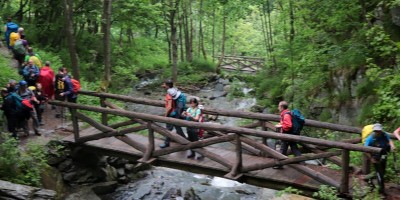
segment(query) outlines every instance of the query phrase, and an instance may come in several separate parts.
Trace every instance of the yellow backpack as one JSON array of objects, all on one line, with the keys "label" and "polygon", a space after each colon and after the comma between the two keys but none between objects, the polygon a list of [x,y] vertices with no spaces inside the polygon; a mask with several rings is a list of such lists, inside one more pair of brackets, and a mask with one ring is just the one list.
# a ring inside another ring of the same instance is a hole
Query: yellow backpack
[{"label": "yellow backpack", "polygon": [[362,137],[362,143],[364,144],[366,139],[373,131],[373,126],[375,125],[371,124],[369,125],[367,125],[363,127],[361,135]]}]

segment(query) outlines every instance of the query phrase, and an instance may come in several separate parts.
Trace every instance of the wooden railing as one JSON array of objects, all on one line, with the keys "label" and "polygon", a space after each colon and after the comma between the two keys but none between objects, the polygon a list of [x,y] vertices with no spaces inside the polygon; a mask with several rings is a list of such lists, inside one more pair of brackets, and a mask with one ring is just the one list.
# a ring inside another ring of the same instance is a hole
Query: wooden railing
[{"label": "wooden railing", "polygon": [[[278,134],[270,129],[274,130],[273,125],[267,121],[278,121],[280,116],[240,111],[230,111],[206,108],[203,113],[253,119],[257,122],[241,127],[235,127],[217,124],[192,122],[183,120],[125,110],[107,101],[108,98],[122,101],[155,106],[164,106],[162,101],[158,101],[112,94],[83,91],[79,91],[81,95],[99,96],[102,107],[55,101],[51,101],[50,104],[70,108],[73,124],[75,143],[82,143],[108,137],[115,137],[143,153],[143,157],[138,161],[151,164],[157,157],[177,152],[192,149],[198,153],[226,167],[229,172],[225,177],[238,180],[245,173],[280,165],[286,165],[324,184],[336,187],[343,193],[349,193],[349,151],[356,151],[368,153],[379,153],[382,149],[349,143],[355,141],[330,141],[309,137],[285,134]],[[298,142],[305,146],[314,153],[292,158],[283,155],[266,145],[266,138]],[[329,158],[342,168],[342,178],[340,183],[327,176],[298,163],[303,161],[316,159]],[[214,136],[201,141],[191,142],[159,125],[155,122],[167,123],[184,127],[202,128]],[[208,151],[204,147],[223,142],[231,142],[235,144],[236,158],[234,162],[226,159],[215,153]],[[315,121],[306,119],[306,125],[321,128],[352,133],[361,132],[359,128]],[[255,155],[272,157],[276,160],[266,163],[252,163],[243,165],[242,148]],[[156,149],[154,132],[170,138],[178,144],[164,149]],[[148,129],[148,146],[144,145],[127,137],[126,134]],[[101,132],[87,136],[80,136],[79,131],[78,120],[82,120]],[[101,123],[93,120],[78,110],[83,110],[102,113]],[[113,115],[127,117],[127,121],[115,124],[108,125],[108,115]],[[330,152],[325,151],[330,148],[340,149]],[[125,126],[137,124],[132,127],[124,128]],[[342,154],[341,160],[336,156]],[[261,130],[253,129],[261,126]]]},{"label": "wooden railing", "polygon": [[[250,72],[252,73],[257,71],[261,69],[264,65],[265,59],[263,58],[257,57],[237,56],[231,56],[225,55],[227,56],[224,56],[221,64],[222,68],[229,70],[245,72]],[[215,57],[216,58],[220,59],[220,55]]]}]

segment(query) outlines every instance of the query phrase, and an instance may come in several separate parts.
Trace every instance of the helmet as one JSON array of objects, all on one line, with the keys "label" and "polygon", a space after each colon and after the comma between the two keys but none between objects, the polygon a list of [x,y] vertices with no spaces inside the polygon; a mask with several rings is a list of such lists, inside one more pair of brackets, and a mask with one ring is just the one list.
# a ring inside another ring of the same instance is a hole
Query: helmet
[{"label": "helmet", "polygon": [[28,83],[24,80],[21,80],[19,83],[20,86],[26,86],[27,84]]}]

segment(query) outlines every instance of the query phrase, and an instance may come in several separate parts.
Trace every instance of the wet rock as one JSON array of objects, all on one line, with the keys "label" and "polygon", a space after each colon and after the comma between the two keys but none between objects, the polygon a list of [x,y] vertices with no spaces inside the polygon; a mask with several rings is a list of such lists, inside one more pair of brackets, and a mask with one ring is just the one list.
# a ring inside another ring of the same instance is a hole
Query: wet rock
[{"label": "wet rock", "polygon": [[67,200],[76,200],[80,199],[95,200],[101,200],[101,198],[89,187],[84,187],[86,188],[82,188],[76,193],[74,193],[70,195],[65,199]]},{"label": "wet rock", "polygon": [[264,107],[260,105],[255,105],[251,107],[250,110],[251,112],[255,112],[262,113],[264,111]]},{"label": "wet rock", "polygon": [[129,163],[124,165],[126,166],[124,167],[125,169],[126,170],[130,172],[133,171],[135,166],[132,164]]},{"label": "wet rock", "polygon": [[71,171],[73,172],[64,173],[63,176],[63,180],[67,182],[73,182],[74,178],[75,180],[77,176],[78,176],[76,171]]},{"label": "wet rock", "polygon": [[0,199],[21,199],[42,200],[46,200],[55,199],[56,193],[55,191],[22,185],[0,180]]},{"label": "wet rock", "polygon": [[124,184],[129,183],[130,179],[126,176],[123,176],[118,178],[118,183]]},{"label": "wet rock", "polygon": [[255,193],[244,189],[236,189],[235,191],[240,194],[251,195]]},{"label": "wet rock", "polygon": [[103,171],[106,175],[106,181],[113,181],[117,180],[118,174],[117,175],[117,170],[113,167],[109,165],[108,165],[104,168],[102,168]]},{"label": "wet rock", "polygon": [[194,190],[192,189],[194,188],[191,188],[185,192],[184,199],[187,200],[201,200],[201,198],[197,195],[196,195]]},{"label": "wet rock", "polygon": [[125,164],[129,163],[129,161],[125,159],[121,158],[113,157],[109,157],[107,160],[108,163],[112,166],[118,168],[124,167],[125,165]]},{"label": "wet rock", "polygon": [[65,172],[69,171],[72,167],[72,160],[70,159],[68,159],[58,165],[58,170],[61,172]]},{"label": "wet rock", "polygon": [[91,187],[94,192],[98,195],[103,195],[111,193],[115,191],[118,185],[119,184],[115,181],[111,181],[109,182],[99,183],[92,186]]},{"label": "wet rock", "polygon": [[164,200],[177,199],[178,197],[182,198],[182,193],[180,189],[174,188],[170,188],[165,194],[162,198]]},{"label": "wet rock", "polygon": [[125,176],[126,175],[125,170],[124,168],[118,168],[117,171],[118,176]]},{"label": "wet rock", "polygon": [[231,82],[227,79],[218,79],[218,83],[225,85],[229,85],[230,83]]}]

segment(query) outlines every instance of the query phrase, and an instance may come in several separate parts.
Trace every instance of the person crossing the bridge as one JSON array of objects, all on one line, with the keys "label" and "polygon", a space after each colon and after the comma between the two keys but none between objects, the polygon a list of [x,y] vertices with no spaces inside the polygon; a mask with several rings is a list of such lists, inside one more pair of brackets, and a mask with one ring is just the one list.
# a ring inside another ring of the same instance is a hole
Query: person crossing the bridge
[{"label": "person crossing the bridge", "polygon": [[[292,117],[288,108],[288,103],[285,101],[281,101],[278,105],[278,110],[280,111],[280,115],[281,119],[280,118],[280,123],[275,126],[275,127],[280,129],[281,133],[286,134],[292,134],[292,130],[293,126],[292,121]],[[295,155],[296,156],[300,156],[301,154],[300,150],[298,149],[297,144],[296,142],[286,141],[282,140],[281,142],[281,146],[280,151],[283,155],[287,155],[287,151],[289,146],[290,146],[291,150]],[[277,166],[276,169],[280,169],[283,167],[281,166]]]},{"label": "person crossing the bridge", "polygon": [[[196,98],[192,98],[189,100],[190,106],[187,110],[182,113],[182,116],[186,118],[187,121],[191,121],[198,122],[200,119],[201,111],[198,107],[199,104],[197,99]],[[198,128],[188,127],[187,128],[188,139],[190,142],[194,142],[199,140],[199,134],[198,136],[199,130]],[[189,158],[194,158],[195,156],[195,152],[192,150],[190,150],[191,154],[186,157]],[[198,159],[201,159],[203,157],[198,157]]]},{"label": "person crossing the bridge", "polygon": [[387,156],[388,152],[389,152],[395,148],[393,143],[394,142],[390,140],[390,137],[388,133],[384,131],[381,124],[377,123],[373,125],[373,132],[367,137],[365,141],[364,146],[368,146],[382,148],[382,151],[378,154],[372,154],[368,153],[366,154],[371,161],[375,169],[376,175],[376,177],[378,181],[379,187],[379,191],[380,193],[384,193],[384,177],[386,168]]},{"label": "person crossing the bridge", "polygon": [[[167,80],[163,82],[162,87],[167,90],[167,94],[165,96],[165,108],[166,108],[164,116],[167,117],[171,117],[176,119],[180,119],[185,106],[186,100],[186,98],[181,91],[174,87],[173,83],[171,80]],[[175,127],[176,133],[183,137],[183,138],[187,138],[186,137],[181,127],[176,125],[167,124],[166,126],[169,131],[172,131],[174,126]],[[170,138],[166,137],[163,144],[160,145],[160,148],[164,148],[169,147],[170,143]]]}]

